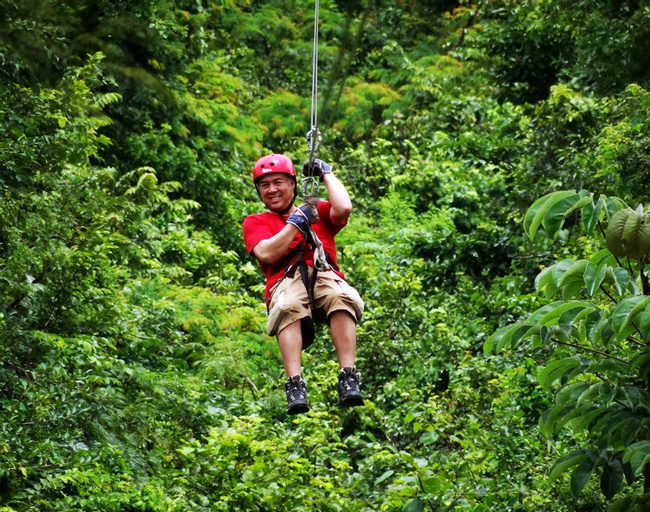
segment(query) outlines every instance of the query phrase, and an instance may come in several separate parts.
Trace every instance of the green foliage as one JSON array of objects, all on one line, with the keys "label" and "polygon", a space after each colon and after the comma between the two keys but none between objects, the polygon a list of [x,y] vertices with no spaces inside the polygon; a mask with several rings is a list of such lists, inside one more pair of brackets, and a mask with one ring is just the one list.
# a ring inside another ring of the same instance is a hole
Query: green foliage
[{"label": "green foliage", "polygon": [[[285,151],[299,164],[306,156],[314,6],[291,0],[221,2],[7,0],[0,25],[0,327],[0,510],[174,511],[229,510],[541,510],[552,511],[603,510],[612,495],[611,510],[645,510],[647,498],[639,489],[648,456],[647,429],[650,310],[647,301],[645,213],[626,206],[648,201],[647,7],[637,2],[392,2],[320,2],[320,125],[324,138],[319,156],[331,162],[355,201],[353,217],[339,236],[340,264],[366,301],[366,313],[359,325],[359,362],[367,407],[343,412],[336,405],[336,358],[325,328],[304,358],[313,412],[297,419],[284,416],[279,349],[264,333],[265,314],[260,276],[241,243],[241,219],[262,207],[249,180],[252,164],[262,152]],[[598,244],[609,223],[611,252]],[[508,357],[484,356],[481,345]],[[538,295],[528,293],[535,275]]]},{"label": "green foliage", "polygon": [[647,91],[635,84],[630,84],[613,107],[613,121],[605,127],[599,135],[596,142],[596,157],[598,164],[598,172],[596,176],[607,186],[621,190],[625,197],[640,199],[648,195],[647,185],[648,181],[648,153],[649,133],[643,119],[647,118],[650,99]]},{"label": "green foliage", "polygon": [[[598,449],[581,449],[561,457],[548,475],[551,480],[571,468],[571,490],[576,495],[584,489],[596,468],[602,467],[600,489],[608,500],[621,490],[624,471],[628,483],[632,484],[645,464],[643,449],[648,432],[647,411],[650,406],[650,397],[647,392],[647,371],[641,362],[647,360],[647,320],[650,302],[644,263],[648,257],[641,247],[644,240],[639,230],[643,216],[643,209],[632,210],[619,200],[593,196],[585,192],[561,191],[542,197],[531,206],[524,219],[524,229],[533,239],[539,226],[544,226],[546,236],[553,238],[568,216],[575,210],[583,212],[583,227],[594,227],[593,212],[600,212],[595,221],[600,224],[602,216],[609,219],[606,232],[608,249],[597,252],[589,259],[564,260],[544,270],[536,280],[536,287],[549,298],[561,294],[561,299],[541,307],[524,321],[503,327],[489,337],[484,346],[486,352],[498,352],[529,340],[536,346],[551,343],[558,345],[557,355],[574,354],[553,360],[539,372],[539,381],[543,388],[550,388],[559,382],[554,405],[540,417],[540,431],[549,436],[567,424],[576,432],[586,431]],[[631,264],[625,269],[618,258],[623,256],[639,261],[636,273]],[[574,300],[575,295],[586,295],[592,300]]]}]

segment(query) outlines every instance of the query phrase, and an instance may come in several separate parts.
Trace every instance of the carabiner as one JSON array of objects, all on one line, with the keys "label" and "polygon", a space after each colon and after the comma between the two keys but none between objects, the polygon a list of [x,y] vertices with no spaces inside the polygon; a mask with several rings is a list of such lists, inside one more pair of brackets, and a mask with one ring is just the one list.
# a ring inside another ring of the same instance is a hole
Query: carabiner
[{"label": "carabiner", "polygon": [[[322,140],[322,133],[318,130],[316,126],[313,126],[311,130],[306,134],[306,138],[309,151],[314,154],[317,152],[319,147]],[[311,148],[314,143],[314,133],[316,136],[316,140],[315,147]]]},{"label": "carabiner", "polygon": [[302,194],[305,201],[309,198],[314,197],[318,197],[318,191],[319,185],[318,180],[311,176],[305,177],[302,181]]}]

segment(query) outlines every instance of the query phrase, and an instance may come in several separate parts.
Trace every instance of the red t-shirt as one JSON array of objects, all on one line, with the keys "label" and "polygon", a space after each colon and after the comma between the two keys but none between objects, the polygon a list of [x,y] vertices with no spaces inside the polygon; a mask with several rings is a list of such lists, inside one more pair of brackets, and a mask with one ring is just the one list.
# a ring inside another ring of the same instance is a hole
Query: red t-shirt
[{"label": "red t-shirt", "polygon": [[[276,213],[268,211],[260,214],[251,215],[245,218],[243,224],[243,235],[246,248],[250,255],[259,242],[270,238],[282,230],[286,224],[286,218]],[[312,228],[321,241],[325,251],[329,256],[331,262],[337,268],[337,257],[334,236],[343,228],[346,223],[339,226],[333,224],[330,217],[331,205],[330,201],[321,201],[317,206],[320,221],[312,225]],[[260,267],[267,279],[264,298],[268,301],[270,295],[270,291],[275,284],[283,275],[287,266],[294,261],[286,262],[282,261],[272,265],[259,262]],[[293,249],[306,241],[299,230],[291,243],[286,255],[291,254]],[[308,247],[304,249],[303,257],[308,265],[313,265],[313,250]],[[334,271],[343,278],[345,277],[339,270]]]}]

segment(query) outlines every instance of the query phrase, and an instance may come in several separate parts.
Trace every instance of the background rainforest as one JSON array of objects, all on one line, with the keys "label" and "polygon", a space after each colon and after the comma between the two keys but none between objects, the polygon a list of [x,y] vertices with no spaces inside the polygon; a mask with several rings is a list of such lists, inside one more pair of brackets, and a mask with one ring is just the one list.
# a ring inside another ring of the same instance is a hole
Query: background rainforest
[{"label": "background rainforest", "polygon": [[[367,301],[357,353],[368,406],[346,412],[335,406],[335,357],[325,330],[304,358],[313,412],[293,419],[285,416],[282,367],[275,341],[266,337],[261,275],[241,241],[241,220],[263,208],[250,181],[252,163],[265,152],[285,152],[300,164],[308,155],[303,137],[309,128],[313,2],[290,0],[0,0],[0,512],[69,511],[567,511],[642,510],[650,424],[646,379],[650,322],[643,279],[644,255],[615,267],[602,239],[614,211],[650,200],[650,4],[645,0],[344,0],[320,0],[320,123],[324,138],[319,157],[336,165],[356,204],[351,224],[338,236],[342,268]],[[561,190],[581,193],[551,197],[562,209],[547,209],[522,227],[525,212],[540,197]],[[505,327],[542,308],[526,325],[545,322],[530,339]],[[604,315],[629,299],[632,306],[610,321]],[[571,306],[574,295],[587,292],[591,306]],[[567,268],[586,259],[580,274]]]}]

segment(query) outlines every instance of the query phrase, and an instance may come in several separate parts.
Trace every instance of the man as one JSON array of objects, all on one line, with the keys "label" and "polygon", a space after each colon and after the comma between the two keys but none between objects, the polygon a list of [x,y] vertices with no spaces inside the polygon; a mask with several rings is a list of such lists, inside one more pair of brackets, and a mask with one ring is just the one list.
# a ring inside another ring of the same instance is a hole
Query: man
[{"label": "man", "polygon": [[352,209],[351,200],[343,184],[334,176],[331,166],[317,159],[310,170],[305,163],[304,172],[319,178],[326,185],[329,201],[314,200],[296,207],[294,201],[297,194],[296,174],[292,161],[283,154],[273,154],[260,158],[253,168],[253,180],[259,195],[269,211],[247,217],[242,225],[246,248],[258,261],[267,279],[265,292],[268,314],[267,333],[277,337],[288,379],[285,385],[289,415],[309,411],[306,385],[301,376],[301,351],[310,345],[314,336],[313,320],[325,320],[329,325],[340,368],[338,379],[339,403],[348,406],[364,405],[359,386],[359,375],[355,367],[356,337],[356,323],[362,316],[364,305],[357,291],[347,284],[338,267],[334,237],[345,225]]}]

